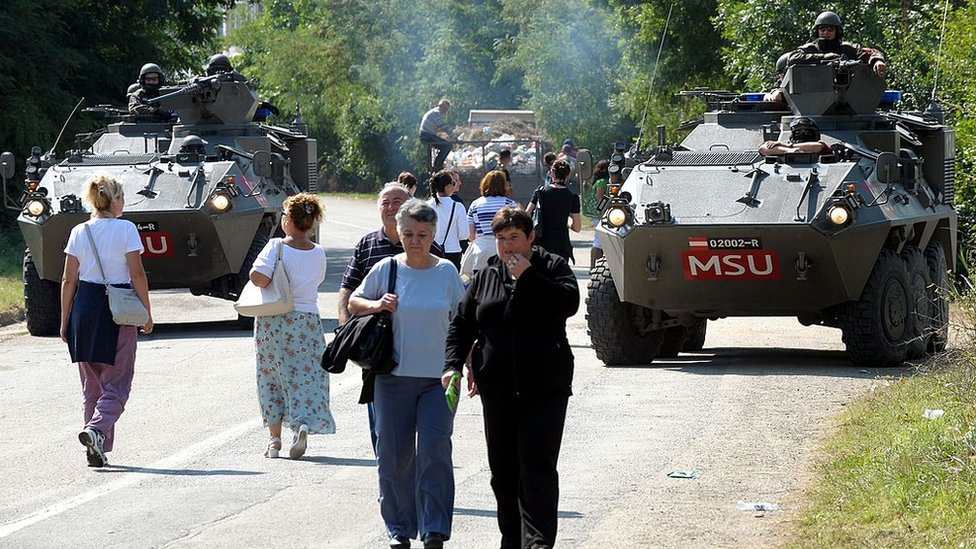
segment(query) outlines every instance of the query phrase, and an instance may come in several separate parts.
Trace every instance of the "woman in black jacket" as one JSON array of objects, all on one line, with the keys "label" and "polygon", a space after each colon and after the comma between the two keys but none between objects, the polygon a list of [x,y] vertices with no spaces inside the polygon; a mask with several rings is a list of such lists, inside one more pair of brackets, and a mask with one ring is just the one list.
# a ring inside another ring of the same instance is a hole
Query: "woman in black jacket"
[{"label": "woman in black jacket", "polygon": [[575,362],[566,336],[566,319],[576,314],[581,299],[576,278],[565,259],[533,245],[534,235],[530,216],[518,207],[503,207],[492,220],[498,255],[489,260],[488,267],[476,273],[453,319],[447,337],[446,367],[442,382],[446,389],[454,373],[460,372],[471,347],[476,346],[472,358],[474,385],[469,387],[469,394],[481,394],[492,486],[498,506],[497,516],[502,537],[501,548],[553,547],[557,528],[558,484],[557,463]]}]

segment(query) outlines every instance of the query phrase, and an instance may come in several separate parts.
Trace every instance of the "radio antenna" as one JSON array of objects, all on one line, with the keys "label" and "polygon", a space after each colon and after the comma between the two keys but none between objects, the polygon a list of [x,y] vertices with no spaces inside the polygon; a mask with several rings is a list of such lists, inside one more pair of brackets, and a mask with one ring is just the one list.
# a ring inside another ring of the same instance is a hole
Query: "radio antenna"
[{"label": "radio antenna", "polygon": [[652,93],[655,81],[659,63],[672,14],[674,3],[673,1],[670,6],[664,29],[662,33],[661,39],[650,82],[644,108],[641,119],[640,129],[636,145],[638,151],[640,150],[641,142]]},{"label": "radio antenna", "polygon": [[949,5],[949,0],[946,0],[944,10],[942,25],[936,62],[935,76],[930,101],[930,103],[935,103],[937,91],[940,68],[942,57],[942,51],[945,33],[945,30]]},{"label": "radio antenna", "polygon": [[72,118],[75,113],[81,105],[86,98],[82,97],[71,112],[67,118],[57,138],[51,148],[46,154],[45,156],[49,156],[53,153],[63,134],[68,124]]}]

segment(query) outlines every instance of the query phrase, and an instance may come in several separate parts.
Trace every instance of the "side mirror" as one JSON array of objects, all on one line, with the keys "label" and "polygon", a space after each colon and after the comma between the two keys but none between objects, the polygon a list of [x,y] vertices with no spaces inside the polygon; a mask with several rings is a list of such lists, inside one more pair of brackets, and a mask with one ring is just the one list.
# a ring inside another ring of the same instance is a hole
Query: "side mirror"
[{"label": "side mirror", "polygon": [[10,152],[3,152],[0,156],[0,176],[5,180],[10,179],[13,177],[15,170],[15,156]]},{"label": "side mirror", "polygon": [[891,152],[881,152],[877,158],[875,168],[875,175],[878,181],[885,184],[890,184],[899,180],[900,174],[896,155]]},{"label": "side mirror", "polygon": [[272,169],[271,156],[270,152],[262,150],[254,152],[252,156],[252,167],[256,175],[262,178],[268,178],[272,173]]},{"label": "side mirror", "polygon": [[593,165],[591,152],[587,149],[580,149],[577,154],[578,170],[579,177],[581,181],[588,181],[592,179],[593,175]]}]

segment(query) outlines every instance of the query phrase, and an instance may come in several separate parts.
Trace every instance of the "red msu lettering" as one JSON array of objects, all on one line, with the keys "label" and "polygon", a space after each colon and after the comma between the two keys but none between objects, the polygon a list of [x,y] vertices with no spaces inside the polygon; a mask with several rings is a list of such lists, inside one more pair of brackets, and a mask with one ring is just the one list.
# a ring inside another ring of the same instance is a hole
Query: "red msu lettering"
[{"label": "red msu lettering", "polygon": [[775,251],[771,250],[723,250],[721,251],[687,251],[682,253],[684,276],[686,280],[767,280],[778,279],[780,275],[778,261]]},{"label": "red msu lettering", "polygon": [[145,250],[143,255],[147,257],[167,257],[172,255],[171,240],[169,232],[141,232],[140,235]]}]

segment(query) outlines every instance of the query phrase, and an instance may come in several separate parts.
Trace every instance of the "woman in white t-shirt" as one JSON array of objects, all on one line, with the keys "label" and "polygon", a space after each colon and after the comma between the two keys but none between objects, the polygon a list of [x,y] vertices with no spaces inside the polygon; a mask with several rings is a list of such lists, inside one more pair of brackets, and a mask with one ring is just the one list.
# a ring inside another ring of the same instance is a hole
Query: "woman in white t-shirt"
[{"label": "woman in white t-shirt", "polygon": [[250,272],[250,279],[256,286],[267,287],[271,282],[279,249],[282,263],[293,291],[294,311],[282,314],[255,318],[255,344],[258,396],[263,420],[271,435],[264,457],[278,457],[281,446],[282,425],[292,428],[293,440],[288,455],[294,460],[305,454],[308,434],[330,434],[336,432],[329,402],[329,376],[319,365],[325,348],[319,310],[317,304],[318,288],[324,279],[326,271],[326,258],[324,249],[310,240],[309,236],[323,216],[323,209],[316,195],[301,193],[290,197],[284,203],[281,225],[286,237],[271,239],[258,255]]},{"label": "woman in white t-shirt", "polygon": [[463,258],[460,271],[463,279],[468,282],[475,272],[487,266],[489,257],[497,255],[494,235],[491,228],[491,223],[494,216],[502,207],[519,205],[510,196],[513,189],[502,171],[494,170],[487,173],[483,178],[480,184],[481,197],[473,201],[468,211],[469,238],[471,243]]},{"label": "woman in white t-shirt", "polygon": [[450,261],[460,270],[462,251],[461,241],[468,239],[467,214],[464,205],[455,201],[450,197],[456,192],[458,187],[453,173],[449,170],[442,170],[433,175],[428,182],[430,197],[427,202],[435,211],[437,215],[437,226],[435,236],[435,241],[441,244],[445,252],[444,257]]},{"label": "woman in white t-shirt", "polygon": [[153,326],[146,274],[141,259],[143,246],[135,225],[130,221],[118,219],[124,208],[124,194],[121,184],[108,174],[100,173],[92,176],[87,183],[86,200],[94,207],[90,220],[76,226],[71,230],[65,250],[66,256],[61,288],[61,312],[60,337],[68,346],[72,362],[78,364],[84,399],[84,426],[77,436],[85,447],[89,467],[102,467],[107,465],[106,453],[114,448],[114,426],[127,403],[133,377],[137,335],[137,326],[116,326],[108,305],[105,284],[133,287],[149,314],[149,320],[140,328],[147,334],[152,332]]}]

